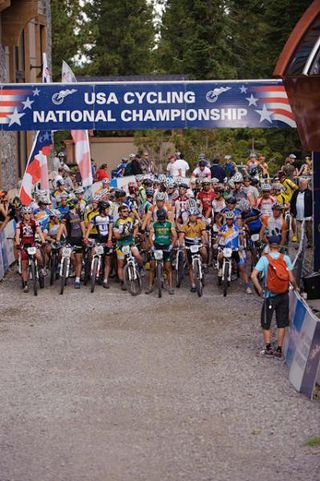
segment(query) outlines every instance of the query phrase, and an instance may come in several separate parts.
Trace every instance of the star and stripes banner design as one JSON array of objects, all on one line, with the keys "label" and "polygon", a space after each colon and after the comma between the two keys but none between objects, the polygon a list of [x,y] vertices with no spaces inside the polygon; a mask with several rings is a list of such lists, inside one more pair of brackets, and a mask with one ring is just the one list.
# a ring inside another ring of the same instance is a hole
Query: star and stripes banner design
[{"label": "star and stripes banner design", "polygon": [[[37,183],[46,175],[48,175],[47,158],[51,151],[53,143],[52,135],[51,131],[37,131],[32,148],[27,164],[25,174],[24,174],[20,190],[20,200],[23,205],[29,205],[32,200],[32,192],[35,185]],[[41,187],[46,190],[44,186],[41,183]]]},{"label": "star and stripes banner design", "polygon": [[0,130],[91,130],[126,130],[196,128],[206,129],[219,128],[296,128],[296,122],[282,80],[236,81],[185,81],[82,83],[76,83],[74,74],[65,64],[62,78],[64,83],[46,83],[34,85],[0,85]]}]

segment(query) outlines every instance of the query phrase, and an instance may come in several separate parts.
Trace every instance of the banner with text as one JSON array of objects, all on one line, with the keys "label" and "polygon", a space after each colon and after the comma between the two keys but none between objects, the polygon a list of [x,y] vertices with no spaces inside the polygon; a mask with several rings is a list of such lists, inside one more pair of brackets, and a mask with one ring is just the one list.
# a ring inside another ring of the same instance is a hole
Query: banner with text
[{"label": "banner with text", "polygon": [[176,82],[135,82],[87,83],[69,84],[65,83],[43,84],[0,84],[0,129],[12,131],[35,130],[70,130],[75,129],[118,130],[199,128],[295,128],[296,124],[282,80],[263,80],[261,81],[234,81],[216,82],[212,81]]}]

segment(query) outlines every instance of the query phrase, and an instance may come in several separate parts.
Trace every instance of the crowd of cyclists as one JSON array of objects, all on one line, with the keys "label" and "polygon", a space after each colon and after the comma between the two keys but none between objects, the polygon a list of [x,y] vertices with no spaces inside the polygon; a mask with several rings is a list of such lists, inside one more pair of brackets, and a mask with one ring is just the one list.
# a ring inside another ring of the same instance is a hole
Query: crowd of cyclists
[{"label": "crowd of cyclists", "polygon": [[[249,276],[262,253],[268,251],[268,237],[278,236],[282,251],[287,251],[289,239],[297,242],[295,225],[290,214],[290,203],[293,193],[299,186],[282,168],[272,179],[263,167],[256,169],[255,157],[251,155],[245,168],[240,171],[230,156],[226,156],[226,163],[234,167],[227,172],[225,178],[212,177],[212,169],[207,167],[205,157],[201,156],[191,178],[149,173],[137,175],[121,188],[113,188],[109,178],[103,178],[94,192],[79,185],[71,187],[62,177],[57,178],[50,193],[38,189],[30,206],[21,206],[17,197],[11,204],[11,212],[6,211],[7,218],[15,218],[17,225],[14,241],[15,253],[21,275],[23,292],[28,293],[31,284],[35,286],[36,282],[42,287],[49,283],[44,280],[49,277],[51,286],[60,281],[60,292],[63,293],[68,277],[74,277],[74,288],[79,289],[82,284],[89,284],[92,292],[97,284],[101,284],[106,290],[119,281],[123,290],[129,290],[132,295],[140,294],[144,282],[146,294],[151,294],[156,287],[160,295],[163,288],[172,296],[176,286],[180,287],[184,273],[188,274],[190,291],[201,295],[208,272],[214,273],[217,284],[222,285],[225,296],[230,282],[241,276],[245,291],[248,295],[252,293]],[[229,271],[224,270],[227,264]]]}]

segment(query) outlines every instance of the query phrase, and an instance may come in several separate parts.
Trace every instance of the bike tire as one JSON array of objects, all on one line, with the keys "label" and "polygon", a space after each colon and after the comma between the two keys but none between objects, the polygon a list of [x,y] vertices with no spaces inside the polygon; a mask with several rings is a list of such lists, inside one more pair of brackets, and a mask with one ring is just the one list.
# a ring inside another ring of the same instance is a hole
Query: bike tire
[{"label": "bike tire", "polygon": [[87,284],[90,279],[91,264],[89,254],[89,252],[87,252],[84,258],[84,276],[83,281],[84,285],[88,285]]},{"label": "bike tire", "polygon": [[223,296],[225,297],[227,296],[227,292],[229,283],[228,279],[229,275],[229,266],[228,262],[225,262],[224,264],[223,281]]},{"label": "bike tire", "polygon": [[61,271],[62,273],[60,279],[60,295],[63,295],[64,290],[66,283],[67,262],[67,259],[63,259],[62,262],[63,263],[62,266]]},{"label": "bike tire", "polygon": [[36,265],[34,260],[32,260],[31,263],[31,271],[33,286],[33,291],[35,296],[37,296],[38,292],[37,279]]},{"label": "bike tire", "polygon": [[95,257],[93,260],[92,264],[91,275],[90,283],[91,289],[90,288],[91,293],[93,293],[95,288],[96,282],[96,278],[98,266],[98,262],[99,262],[98,258]]},{"label": "bike tire", "polygon": [[184,271],[184,256],[182,251],[181,250],[178,254],[177,264],[176,275],[176,286],[177,288],[181,287],[182,279],[183,281]]},{"label": "bike tire", "polygon": [[124,269],[124,282],[128,290],[132,296],[136,296],[140,294],[142,290],[142,284],[140,275],[136,267],[134,267],[131,263],[126,265]]},{"label": "bike tire", "polygon": [[203,294],[203,287],[202,280],[200,276],[200,268],[199,261],[195,261],[194,264],[194,274],[196,286],[196,290],[199,297],[201,297]]},{"label": "bike tire", "polygon": [[156,274],[156,282],[158,294],[158,297],[161,298],[162,296],[162,266],[161,262],[159,262],[157,263]]},{"label": "bike tire", "polygon": [[40,289],[43,289],[45,285],[45,279],[41,272],[39,272],[39,285]]},{"label": "bike tire", "polygon": [[254,244],[251,248],[251,273],[254,270],[255,266],[257,263],[259,259],[258,253],[257,249],[255,245]]}]

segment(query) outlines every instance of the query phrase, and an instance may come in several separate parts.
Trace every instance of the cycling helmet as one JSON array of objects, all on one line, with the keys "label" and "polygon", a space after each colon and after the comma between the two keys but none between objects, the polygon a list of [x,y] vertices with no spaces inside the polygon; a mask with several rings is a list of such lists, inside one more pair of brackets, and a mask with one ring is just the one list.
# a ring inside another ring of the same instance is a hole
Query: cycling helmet
[{"label": "cycling helmet", "polygon": [[243,181],[246,182],[247,181],[251,181],[251,177],[248,175],[244,175],[243,177]]},{"label": "cycling helmet", "polygon": [[21,214],[23,215],[28,214],[32,214],[32,208],[28,206],[23,206],[21,209]]},{"label": "cycling helmet", "polygon": [[43,196],[41,196],[38,200],[38,204],[50,205],[48,204],[52,203],[50,201],[47,197]]},{"label": "cycling helmet", "polygon": [[196,181],[195,180],[197,186],[201,186],[202,182],[202,179],[201,178],[197,178]]},{"label": "cycling helmet", "polygon": [[75,189],[74,193],[77,194],[82,194],[84,193],[84,189],[83,187],[79,187]]},{"label": "cycling helmet", "polygon": [[143,180],[143,185],[147,186],[151,186],[153,182],[152,181],[150,178],[147,178]]},{"label": "cycling helmet", "polygon": [[206,161],[204,160],[200,160],[198,164],[200,168],[201,167],[205,167],[206,165]]},{"label": "cycling helmet", "polygon": [[104,210],[110,207],[110,203],[106,201],[101,200],[100,202],[99,200],[98,206],[99,210]]},{"label": "cycling helmet", "polygon": [[230,179],[235,183],[239,183],[243,182],[243,177],[241,173],[239,172],[238,172]]},{"label": "cycling helmet", "polygon": [[136,154],[132,153],[129,155],[129,159],[134,159],[136,156]]},{"label": "cycling helmet", "polygon": [[158,178],[160,183],[165,183],[166,181],[166,176],[164,174],[160,174]]},{"label": "cycling helmet", "polygon": [[234,189],[235,185],[232,179],[231,178],[228,182],[228,186],[232,189]]},{"label": "cycling helmet", "polygon": [[211,184],[211,180],[208,178],[204,178],[202,181],[203,186],[205,184],[207,185]]},{"label": "cycling helmet", "polygon": [[198,208],[192,207],[193,208],[189,208],[188,213],[189,216],[194,215],[199,216],[200,214],[200,212]]},{"label": "cycling helmet", "polygon": [[141,174],[139,174],[135,176],[135,178],[137,182],[141,182],[143,179],[143,175]]},{"label": "cycling helmet", "polygon": [[232,156],[230,155],[225,155],[224,159],[227,160],[227,161],[232,159]]},{"label": "cycling helmet", "polygon": [[78,203],[78,201],[79,200],[75,199],[71,198],[73,199],[69,199],[67,204],[70,209],[72,209],[76,207]]},{"label": "cycling helmet", "polygon": [[66,199],[68,198],[68,194],[65,192],[64,192],[60,194],[60,198],[61,200]]},{"label": "cycling helmet", "polygon": [[270,192],[271,190],[271,185],[269,184],[262,184],[261,189],[262,192]]},{"label": "cycling helmet", "polygon": [[272,206],[272,210],[282,210],[284,209],[284,205],[278,202],[274,203]]},{"label": "cycling helmet", "polygon": [[227,211],[225,214],[225,218],[228,219],[234,219],[234,213],[231,211]]},{"label": "cycling helmet", "polygon": [[163,192],[157,192],[156,197],[156,201],[165,201],[165,193]]},{"label": "cycling helmet", "polygon": [[238,207],[241,211],[246,212],[249,210],[250,205],[248,200],[246,199],[241,199],[238,204]]},{"label": "cycling helmet", "polygon": [[57,186],[61,186],[62,184],[62,186],[66,184],[65,183],[63,179],[58,179],[56,183]]},{"label": "cycling helmet", "polygon": [[117,189],[115,192],[115,198],[118,199],[126,196],[126,192],[122,189]]},{"label": "cycling helmet", "polygon": [[179,188],[182,188],[187,190],[188,189],[188,185],[185,183],[181,183],[179,186]]},{"label": "cycling helmet", "polygon": [[61,216],[61,212],[57,209],[50,209],[49,212],[49,216],[52,217],[57,217],[59,220]]},{"label": "cycling helmet", "polygon": [[271,184],[273,185],[271,186],[273,190],[280,192],[284,189],[284,188],[281,183],[273,183],[275,184]]},{"label": "cycling helmet", "polygon": [[219,179],[214,177],[214,178],[211,179],[211,183],[214,185],[218,184],[219,183]]},{"label": "cycling helmet", "polygon": [[152,198],[154,194],[154,190],[149,188],[147,188],[145,192],[146,192],[146,196],[148,197],[152,196]]},{"label": "cycling helmet", "polygon": [[176,187],[175,186],[175,182],[173,180],[169,179],[168,181],[167,179],[166,186],[168,189]]},{"label": "cycling helmet", "polygon": [[236,202],[237,202],[235,197],[231,196],[228,196],[226,200],[227,203],[230,204],[236,204]]},{"label": "cycling helmet", "polygon": [[98,203],[101,199],[101,198],[100,194],[95,194],[93,197],[92,201],[96,203]]},{"label": "cycling helmet", "polygon": [[156,213],[157,218],[159,221],[164,220],[167,218],[167,213],[165,209],[158,209]]}]

